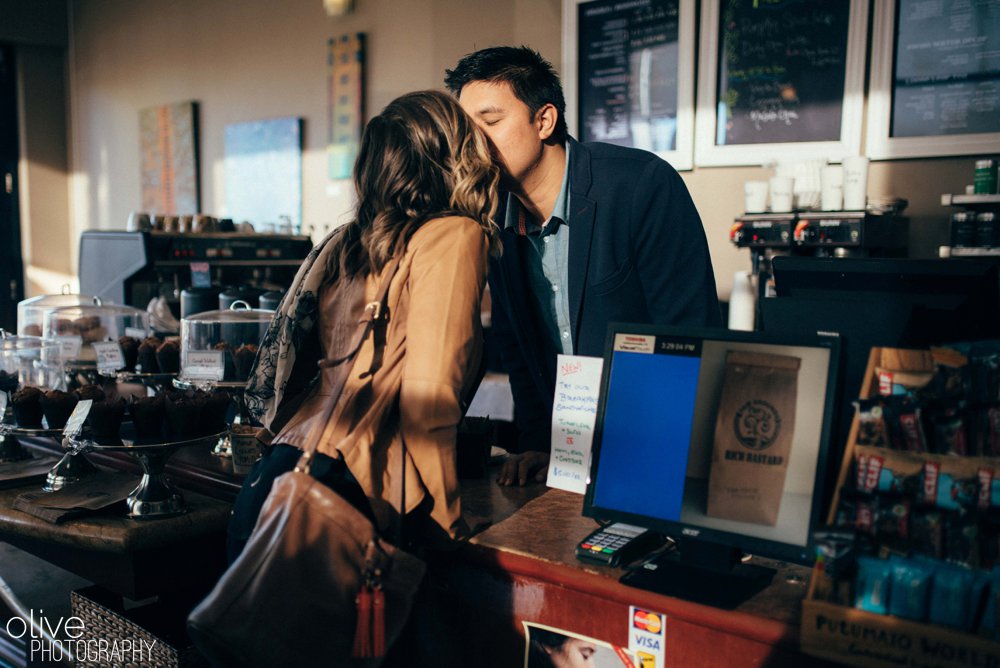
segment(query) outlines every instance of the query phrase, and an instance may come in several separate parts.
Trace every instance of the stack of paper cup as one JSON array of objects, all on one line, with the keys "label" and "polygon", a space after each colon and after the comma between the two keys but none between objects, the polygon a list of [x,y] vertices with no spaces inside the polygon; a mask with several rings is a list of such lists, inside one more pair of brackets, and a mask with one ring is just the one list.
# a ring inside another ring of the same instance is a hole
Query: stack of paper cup
[{"label": "stack of paper cup", "polygon": [[793,178],[788,176],[776,176],[771,178],[769,182],[770,188],[771,212],[792,212],[794,203]]},{"label": "stack of paper cup", "polygon": [[728,328],[734,330],[753,331],[755,320],[755,293],[752,282],[750,271],[738,271],[734,273],[733,285],[729,301]]},{"label": "stack of paper cup", "polygon": [[843,203],[843,179],[844,173],[842,165],[827,165],[822,168],[821,175],[821,209],[825,211],[832,211],[841,210]]},{"label": "stack of paper cup", "polygon": [[862,210],[866,209],[869,158],[862,156],[844,157],[843,164],[843,209],[848,210]]},{"label": "stack of paper cup", "polygon": [[763,213],[767,210],[768,185],[768,181],[748,181],[744,183],[745,205],[745,213]]}]

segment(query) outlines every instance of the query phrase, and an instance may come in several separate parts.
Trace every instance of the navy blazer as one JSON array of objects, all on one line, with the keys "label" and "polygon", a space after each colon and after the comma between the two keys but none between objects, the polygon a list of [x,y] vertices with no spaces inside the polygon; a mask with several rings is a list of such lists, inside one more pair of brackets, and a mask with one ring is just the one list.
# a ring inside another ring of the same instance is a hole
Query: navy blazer
[{"label": "navy blazer", "polygon": [[[579,143],[570,138],[570,171],[568,292],[574,354],[602,357],[608,322],[623,322],[705,326],[722,326],[712,265],[701,220],[681,177],[668,163],[649,152],[601,143]],[[518,450],[548,451],[557,351],[539,323],[523,264],[531,250],[530,241],[511,230],[502,230],[503,255],[492,261],[488,277],[492,299],[492,327],[489,341],[499,353],[511,380],[519,438]],[[505,197],[496,220],[505,219]]]}]

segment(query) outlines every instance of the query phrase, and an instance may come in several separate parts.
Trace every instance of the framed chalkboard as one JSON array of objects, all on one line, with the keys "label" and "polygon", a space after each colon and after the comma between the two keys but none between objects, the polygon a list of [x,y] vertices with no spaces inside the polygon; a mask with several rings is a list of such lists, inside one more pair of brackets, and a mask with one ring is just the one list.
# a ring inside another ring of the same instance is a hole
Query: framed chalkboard
[{"label": "framed chalkboard", "polygon": [[571,134],[583,141],[600,141],[649,150],[670,162],[676,170],[692,169],[694,122],[695,0],[563,0],[563,80],[567,106],[567,120]]},{"label": "framed chalkboard", "polygon": [[696,126],[695,163],[703,166],[765,164],[773,161],[818,159],[837,160],[860,152],[868,0],[704,0],[702,4],[699,89]]},{"label": "framed chalkboard", "polygon": [[893,39],[873,40],[868,116],[867,153],[873,159],[1000,153],[1000,0],[938,0],[934,2],[919,0],[884,0],[876,5],[873,26],[875,35],[893,35]]}]

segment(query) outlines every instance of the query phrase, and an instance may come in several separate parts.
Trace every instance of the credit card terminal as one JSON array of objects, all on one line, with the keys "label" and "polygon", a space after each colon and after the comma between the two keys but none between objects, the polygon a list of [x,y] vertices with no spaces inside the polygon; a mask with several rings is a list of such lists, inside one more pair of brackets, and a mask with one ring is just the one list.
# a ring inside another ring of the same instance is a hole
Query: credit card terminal
[{"label": "credit card terminal", "polygon": [[614,567],[628,563],[663,544],[665,540],[664,535],[641,527],[620,523],[613,523],[595,530],[580,542],[576,548],[575,555],[580,560]]}]

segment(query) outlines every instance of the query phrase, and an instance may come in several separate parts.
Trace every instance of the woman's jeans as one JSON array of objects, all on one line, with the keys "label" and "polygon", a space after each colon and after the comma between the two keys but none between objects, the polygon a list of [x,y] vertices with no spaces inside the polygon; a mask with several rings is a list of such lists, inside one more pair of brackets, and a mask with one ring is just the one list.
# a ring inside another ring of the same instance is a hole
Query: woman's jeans
[{"label": "woman's jeans", "polygon": [[[231,564],[242,551],[255,527],[259,514],[276,478],[293,469],[303,454],[301,450],[290,445],[278,444],[268,448],[246,478],[235,501],[227,532],[227,555]],[[310,471],[311,475],[348,501],[375,524],[375,519],[364,491],[348,469],[342,459],[335,459],[317,452],[311,462]]]}]

